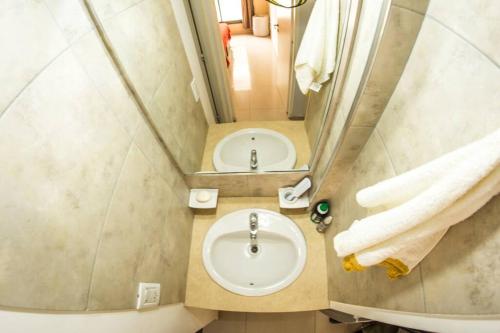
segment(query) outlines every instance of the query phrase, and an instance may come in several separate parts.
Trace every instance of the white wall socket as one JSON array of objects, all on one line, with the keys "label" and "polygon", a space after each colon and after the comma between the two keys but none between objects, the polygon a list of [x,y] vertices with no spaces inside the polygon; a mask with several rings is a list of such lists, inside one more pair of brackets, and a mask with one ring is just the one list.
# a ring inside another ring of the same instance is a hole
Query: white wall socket
[{"label": "white wall socket", "polygon": [[137,295],[137,309],[141,309],[146,308],[155,307],[159,305],[160,297],[160,284],[156,283],[144,283],[140,282],[139,285]]},{"label": "white wall socket", "polygon": [[194,98],[197,103],[200,99],[200,98],[196,82],[196,81],[193,77],[193,80],[191,82],[191,87],[193,95]]}]

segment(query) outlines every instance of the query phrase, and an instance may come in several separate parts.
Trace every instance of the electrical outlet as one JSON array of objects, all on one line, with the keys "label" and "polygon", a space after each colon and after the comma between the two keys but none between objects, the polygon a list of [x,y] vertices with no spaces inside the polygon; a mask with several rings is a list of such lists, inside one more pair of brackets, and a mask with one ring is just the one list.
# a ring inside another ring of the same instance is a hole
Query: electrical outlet
[{"label": "electrical outlet", "polygon": [[140,282],[139,285],[137,295],[137,309],[141,309],[146,308],[155,307],[159,305],[160,297],[160,284],[156,283],[144,283]]},{"label": "electrical outlet", "polygon": [[191,83],[191,87],[193,95],[193,96],[196,102],[198,102],[200,99],[198,90],[196,82],[197,81],[193,78],[192,82]]}]

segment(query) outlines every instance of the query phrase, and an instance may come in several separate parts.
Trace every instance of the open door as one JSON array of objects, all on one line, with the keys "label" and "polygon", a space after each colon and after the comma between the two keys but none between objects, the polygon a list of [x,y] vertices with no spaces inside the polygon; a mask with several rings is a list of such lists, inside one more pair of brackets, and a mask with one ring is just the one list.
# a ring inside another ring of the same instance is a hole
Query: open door
[{"label": "open door", "polygon": [[[277,87],[282,98],[288,110],[288,97],[291,59],[292,29],[292,10],[273,5],[270,5],[271,38],[273,45],[273,49],[275,53],[278,64],[277,68],[276,77]],[[281,3],[288,5],[289,1],[281,0]]]}]

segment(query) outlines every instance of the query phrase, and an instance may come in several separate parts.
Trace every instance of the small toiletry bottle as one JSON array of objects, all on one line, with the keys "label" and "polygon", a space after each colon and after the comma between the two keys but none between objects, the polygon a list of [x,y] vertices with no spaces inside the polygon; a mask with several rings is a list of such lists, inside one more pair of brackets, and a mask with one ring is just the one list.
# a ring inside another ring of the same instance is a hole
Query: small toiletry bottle
[{"label": "small toiletry bottle", "polygon": [[316,230],[320,233],[324,233],[326,230],[331,224],[333,220],[332,216],[327,216],[317,225]]},{"label": "small toiletry bottle", "polygon": [[311,221],[314,223],[319,223],[328,215],[330,207],[329,203],[326,199],[322,201],[318,202],[315,206],[310,216]]}]

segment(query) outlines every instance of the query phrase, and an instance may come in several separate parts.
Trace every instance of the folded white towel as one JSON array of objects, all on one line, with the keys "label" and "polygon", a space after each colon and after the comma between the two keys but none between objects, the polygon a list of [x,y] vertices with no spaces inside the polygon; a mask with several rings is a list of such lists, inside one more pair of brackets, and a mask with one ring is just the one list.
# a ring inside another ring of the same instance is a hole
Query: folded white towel
[{"label": "folded white towel", "polygon": [[401,175],[378,183],[377,184],[361,190],[357,193],[356,198],[357,202],[363,207],[390,206],[405,202],[429,187],[445,175],[460,162],[469,157],[483,145],[483,142],[494,140],[498,132],[496,132],[480,140],[475,141],[461,148],[446,154],[434,160]]},{"label": "folded white towel", "polygon": [[404,263],[410,271],[426,256],[445,234],[449,227],[467,219],[488,202],[493,197],[500,192],[500,168],[496,168],[489,176],[484,179],[450,207],[439,213],[429,220],[407,231],[379,244],[360,251],[355,254],[357,262],[361,265],[366,267],[378,264],[389,258],[397,259]]},{"label": "folded white towel", "polygon": [[312,11],[297,54],[295,65],[296,78],[300,89],[303,94],[307,94],[309,90],[319,91],[322,84],[328,80],[335,67],[337,51],[337,39],[339,27],[339,12],[340,0],[316,0]]},{"label": "folded white towel", "polygon": [[373,207],[380,205],[393,208],[353,223],[348,230],[340,233],[334,238],[334,246],[339,257],[347,257],[352,263],[354,255],[354,266],[359,265],[364,267],[395,259],[404,265],[407,273],[421,261],[441,239],[449,227],[468,218],[500,191],[500,130],[497,131],[484,138],[422,166],[392,179],[384,181],[359,192],[357,196],[358,201],[362,206]]}]

